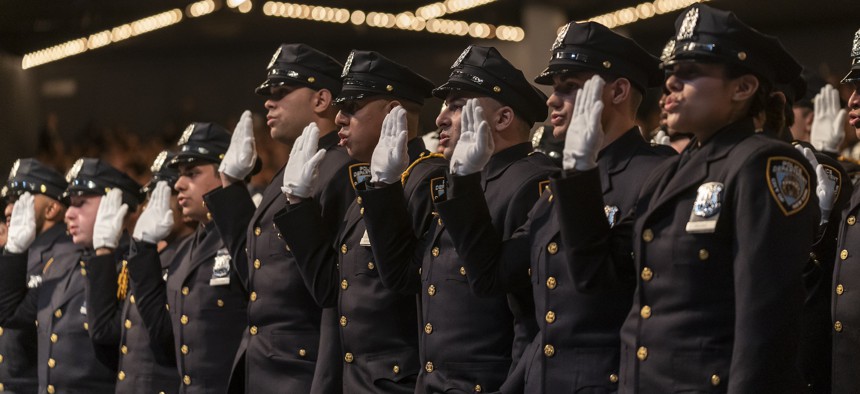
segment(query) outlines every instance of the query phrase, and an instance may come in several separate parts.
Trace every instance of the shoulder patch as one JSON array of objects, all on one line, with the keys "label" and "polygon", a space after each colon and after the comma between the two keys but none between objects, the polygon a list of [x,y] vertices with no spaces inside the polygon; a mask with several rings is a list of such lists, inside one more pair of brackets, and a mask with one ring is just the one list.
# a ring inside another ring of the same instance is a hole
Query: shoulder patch
[{"label": "shoulder patch", "polygon": [[351,184],[355,190],[358,185],[369,181],[371,178],[370,166],[369,163],[357,163],[349,166],[349,175]]},{"label": "shoulder patch", "polygon": [[805,167],[795,160],[784,156],[770,157],[767,163],[766,174],[769,190],[783,213],[787,216],[793,215],[803,209],[809,201],[810,191],[810,177]]},{"label": "shoulder patch", "polygon": [[409,165],[405,171],[401,175],[401,185],[405,185],[408,178],[413,168],[421,162],[433,158],[444,158],[444,155],[437,153],[431,153],[427,154],[424,154]]},{"label": "shoulder patch", "polygon": [[446,201],[447,197],[446,195],[447,191],[447,181],[446,177],[439,177],[431,179],[431,198],[434,203]]},{"label": "shoulder patch", "polygon": [[542,196],[544,192],[549,191],[550,183],[549,179],[544,181],[540,181],[538,185],[539,189],[539,196]]},{"label": "shoulder patch", "polygon": [[834,194],[833,201],[834,205],[838,199],[840,194],[843,181],[841,172],[836,168],[830,165],[826,164],[821,164],[830,179],[834,181]]}]

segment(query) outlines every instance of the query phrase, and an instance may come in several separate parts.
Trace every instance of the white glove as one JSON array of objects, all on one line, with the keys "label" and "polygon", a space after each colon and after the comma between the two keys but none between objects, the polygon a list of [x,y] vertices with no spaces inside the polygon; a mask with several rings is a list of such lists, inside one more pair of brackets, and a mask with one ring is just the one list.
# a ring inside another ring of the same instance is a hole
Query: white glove
[{"label": "white glove", "polygon": [[392,184],[400,181],[402,173],[406,170],[409,164],[407,145],[407,128],[406,111],[403,107],[399,106],[392,109],[385,117],[382,124],[379,140],[373,152],[370,165],[371,173],[371,182],[375,183],[379,182],[387,184]]},{"label": "white glove", "polygon": [[326,152],[324,149],[317,150],[320,130],[316,124],[313,122],[305,127],[301,135],[296,140],[293,145],[284,173],[282,190],[293,203],[296,198],[307,198],[311,196],[311,192],[317,173],[318,166]]},{"label": "white glove", "polygon": [[825,85],[821,90],[814,98],[814,114],[810,137],[812,145],[820,151],[833,152],[838,152],[838,146],[844,138],[844,128],[847,114],[845,109],[840,109],[840,104],[838,91],[830,85]]},{"label": "white glove", "polygon": [[671,140],[670,138],[665,131],[661,129],[657,133],[653,138],[651,142],[654,144],[663,145],[667,146],[671,145]]},{"label": "white glove", "polygon": [[35,239],[36,235],[36,226],[34,202],[34,198],[29,192],[25,192],[14,204],[12,214],[8,228],[8,235],[7,242],[5,247],[8,252],[16,254],[24,253],[28,249]]},{"label": "white glove", "polygon": [[93,248],[98,249],[102,248],[115,249],[118,245],[122,230],[123,222],[128,209],[127,205],[122,203],[122,191],[117,188],[112,188],[106,195],[102,197],[97,213],[93,233]]},{"label": "white glove", "polygon": [[451,157],[450,166],[451,173],[462,176],[482,171],[489,161],[494,152],[494,141],[488,124],[483,115],[483,109],[479,104],[477,99],[469,99],[461,111],[460,137],[456,144]]},{"label": "white glove", "polygon": [[246,110],[242,115],[234,130],[229,147],[223,158],[219,167],[219,172],[223,173],[229,177],[240,181],[250,174],[254,167],[257,157],[251,112]]},{"label": "white glove", "polygon": [[137,221],[133,233],[134,240],[155,244],[164,239],[169,235],[174,223],[173,217],[173,212],[170,207],[170,202],[171,192],[165,180],[158,182],[151,195],[148,204]]},{"label": "white glove", "polygon": [[600,76],[596,74],[585,83],[582,89],[577,92],[571,120],[566,132],[565,143],[563,151],[563,166],[565,170],[575,169],[579,171],[586,171],[597,167],[597,156],[602,145],[604,134],[601,122],[601,116],[604,105],[601,99],[605,82]]},{"label": "white glove", "polygon": [[834,204],[835,188],[835,180],[832,179],[822,165],[817,160],[812,150],[806,147],[800,145],[796,145],[796,149],[803,153],[806,158],[815,169],[817,182],[816,189],[816,194],[819,200],[819,206],[821,213],[821,219],[820,224],[827,223]]}]

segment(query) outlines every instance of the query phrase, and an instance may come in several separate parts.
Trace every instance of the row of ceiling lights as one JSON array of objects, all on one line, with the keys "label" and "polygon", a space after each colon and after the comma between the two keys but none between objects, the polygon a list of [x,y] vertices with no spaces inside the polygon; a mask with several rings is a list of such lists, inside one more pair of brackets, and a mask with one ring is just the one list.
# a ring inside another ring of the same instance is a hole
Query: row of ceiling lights
[{"label": "row of ceiling lights", "polygon": [[628,7],[594,17],[588,20],[600,23],[610,28],[615,28],[659,15],[682,9],[696,3],[710,1],[708,0],[654,0],[656,1],[642,3],[634,7]]}]

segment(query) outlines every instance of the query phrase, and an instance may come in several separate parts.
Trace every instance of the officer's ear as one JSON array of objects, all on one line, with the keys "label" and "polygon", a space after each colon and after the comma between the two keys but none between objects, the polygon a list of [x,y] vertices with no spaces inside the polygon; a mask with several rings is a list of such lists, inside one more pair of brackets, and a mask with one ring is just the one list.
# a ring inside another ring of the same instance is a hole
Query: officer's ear
[{"label": "officer's ear", "polygon": [[493,129],[500,131],[508,129],[515,121],[516,116],[513,110],[510,106],[499,106],[493,114],[492,118],[486,119],[489,122],[494,126]]},{"label": "officer's ear", "polygon": [[[395,99],[388,102],[388,103],[385,107],[385,112],[388,113],[392,110],[398,106],[403,106],[400,101]],[[404,109],[409,110],[404,105]]]},{"label": "officer's ear", "polygon": [[736,78],[732,81],[734,84],[734,90],[732,94],[732,101],[745,101],[753,98],[759,87],[760,83],[758,78],[752,74],[745,74]]},{"label": "officer's ear", "polygon": [[315,113],[320,113],[324,112],[330,108],[333,101],[333,97],[331,92],[327,89],[321,89],[316,91],[312,98],[312,105]]},{"label": "officer's ear", "polygon": [[49,202],[45,209],[45,219],[49,221],[62,221],[64,217],[65,213],[65,207],[57,201],[53,200],[49,200]]},{"label": "officer's ear", "polygon": [[604,96],[606,101],[612,104],[617,105],[629,99],[633,88],[630,82],[627,78],[618,78],[606,85],[606,90],[605,94],[609,96]]}]

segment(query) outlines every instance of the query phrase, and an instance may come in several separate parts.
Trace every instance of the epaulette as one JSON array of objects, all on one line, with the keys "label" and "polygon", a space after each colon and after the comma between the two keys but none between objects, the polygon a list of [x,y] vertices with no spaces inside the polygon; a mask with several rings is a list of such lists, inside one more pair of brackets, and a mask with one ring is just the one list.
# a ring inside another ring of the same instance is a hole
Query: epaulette
[{"label": "epaulette", "polygon": [[431,153],[423,152],[414,162],[410,164],[407,168],[401,175],[401,184],[404,186],[408,178],[412,169],[418,164],[423,161],[433,158],[444,158],[444,155],[439,153]]}]

